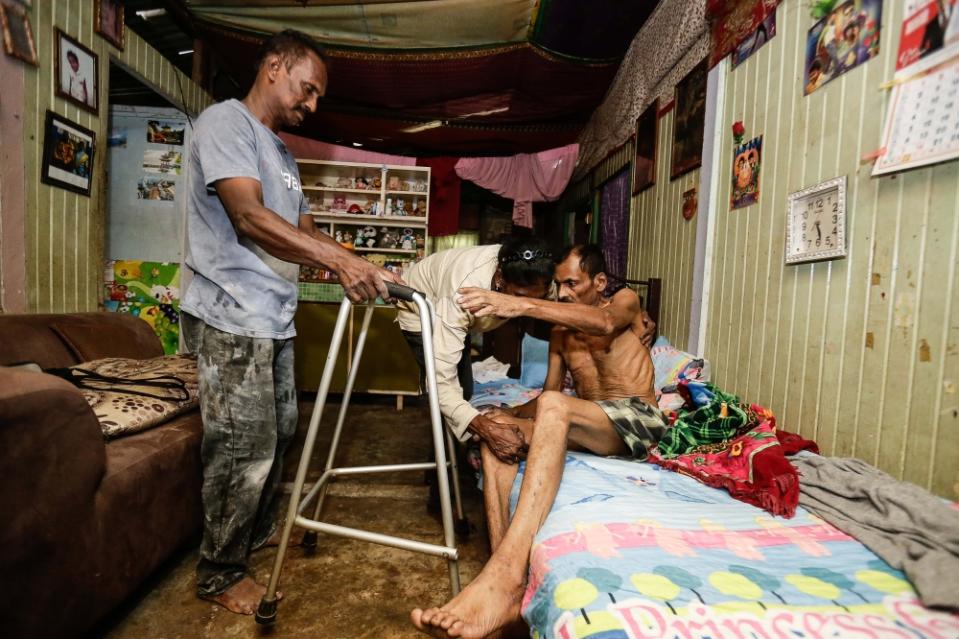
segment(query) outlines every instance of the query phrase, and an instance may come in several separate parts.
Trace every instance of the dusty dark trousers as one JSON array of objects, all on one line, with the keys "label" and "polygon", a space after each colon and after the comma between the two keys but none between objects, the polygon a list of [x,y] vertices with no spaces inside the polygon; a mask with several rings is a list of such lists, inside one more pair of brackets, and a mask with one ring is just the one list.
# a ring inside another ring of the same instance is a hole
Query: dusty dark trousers
[{"label": "dusty dark trousers", "polygon": [[279,497],[277,489],[281,478],[283,455],[296,430],[297,406],[293,367],[293,340],[244,337],[221,331],[184,312],[180,318],[188,348],[198,355],[199,392],[203,427],[202,445],[204,526],[197,575],[198,594],[206,596],[220,594],[245,576],[250,551],[264,544],[275,530]]}]

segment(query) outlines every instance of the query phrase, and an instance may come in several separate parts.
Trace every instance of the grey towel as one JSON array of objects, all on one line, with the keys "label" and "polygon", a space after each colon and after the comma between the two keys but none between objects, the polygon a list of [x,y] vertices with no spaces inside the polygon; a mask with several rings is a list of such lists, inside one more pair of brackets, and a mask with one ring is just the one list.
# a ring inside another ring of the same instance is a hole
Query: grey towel
[{"label": "grey towel", "polygon": [[946,502],[915,485],[900,481],[858,459],[825,457],[809,455],[790,458],[800,473],[800,505],[861,542],[891,566],[904,572],[914,587],[924,605],[931,608],[959,609],[959,512]]}]

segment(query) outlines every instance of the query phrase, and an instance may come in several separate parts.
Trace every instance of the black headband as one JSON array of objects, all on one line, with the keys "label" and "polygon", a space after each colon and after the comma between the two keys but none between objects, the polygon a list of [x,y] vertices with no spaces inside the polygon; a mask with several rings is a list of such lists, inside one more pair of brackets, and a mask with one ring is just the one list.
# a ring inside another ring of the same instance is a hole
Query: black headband
[{"label": "black headband", "polygon": [[538,259],[552,259],[552,255],[550,251],[546,250],[533,250],[527,249],[522,251],[518,251],[500,258],[498,263],[505,264],[520,261],[531,262]]}]

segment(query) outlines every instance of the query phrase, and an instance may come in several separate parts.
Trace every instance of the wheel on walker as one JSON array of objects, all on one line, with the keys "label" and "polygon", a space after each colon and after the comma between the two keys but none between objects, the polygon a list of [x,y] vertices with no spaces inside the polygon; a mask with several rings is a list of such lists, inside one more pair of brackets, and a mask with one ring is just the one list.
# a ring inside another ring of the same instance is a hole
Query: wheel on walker
[{"label": "wheel on walker", "polygon": [[255,620],[257,624],[270,626],[276,621],[277,611],[277,600],[275,599],[269,601],[264,597],[259,604],[254,616]]}]

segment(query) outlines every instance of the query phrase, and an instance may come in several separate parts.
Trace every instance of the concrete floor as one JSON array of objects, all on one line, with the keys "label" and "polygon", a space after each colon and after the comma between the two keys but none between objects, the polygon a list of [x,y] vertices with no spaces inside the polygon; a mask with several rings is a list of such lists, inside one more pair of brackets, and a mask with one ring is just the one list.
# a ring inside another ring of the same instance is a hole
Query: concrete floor
[{"label": "concrete floor", "polygon": [[[411,608],[444,603],[450,595],[446,561],[435,557],[320,535],[315,556],[308,556],[299,548],[290,549],[279,584],[285,598],[279,603],[277,624],[266,633],[251,617],[239,616],[195,597],[194,568],[198,557],[196,544],[172,560],[133,600],[103,623],[93,636],[111,639],[139,639],[256,638],[269,634],[276,637],[304,637],[328,639],[367,637],[385,638],[418,636],[407,619]],[[427,514],[425,507],[427,492],[422,471],[343,480],[332,486],[324,509],[326,521],[351,526],[367,526],[378,532],[397,533],[441,545],[443,532],[438,519]],[[429,412],[415,401],[398,413],[389,397],[352,405],[337,465],[360,465],[427,460]],[[463,488],[466,513],[474,531],[466,542],[459,542],[461,580],[465,585],[478,573],[489,554],[481,494],[464,472]],[[331,405],[325,413],[308,481],[317,479],[324,464],[338,405]],[[285,470],[287,482],[293,481],[313,403],[301,404],[301,423],[297,438],[288,455]],[[266,584],[276,550],[268,549],[255,553],[251,563],[257,579]],[[357,427],[356,437],[347,433],[350,426]]]}]

